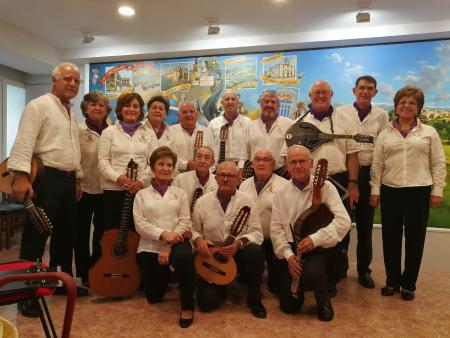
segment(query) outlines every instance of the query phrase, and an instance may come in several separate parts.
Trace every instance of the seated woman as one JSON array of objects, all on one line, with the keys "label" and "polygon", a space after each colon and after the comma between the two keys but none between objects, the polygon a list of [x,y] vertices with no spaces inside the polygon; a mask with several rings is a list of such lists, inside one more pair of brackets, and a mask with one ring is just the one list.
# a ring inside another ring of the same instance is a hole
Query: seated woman
[{"label": "seated woman", "polygon": [[138,260],[141,270],[143,288],[149,303],[157,303],[162,301],[170,281],[170,265],[174,268],[176,279],[179,284],[181,304],[181,312],[178,324],[183,328],[189,327],[193,323],[194,309],[194,268],[191,244],[186,237],[190,238],[191,225],[189,207],[186,193],[181,189],[170,184],[177,157],[168,147],[163,146],[156,149],[151,155],[149,161],[154,176],[151,180],[151,185],[137,193],[134,201],[133,212],[136,230],[141,237],[138,249]]},{"label": "seated woman", "polygon": [[[381,213],[383,250],[386,273],[386,286],[381,289],[381,295],[386,296],[392,296],[401,289],[401,298],[408,301],[413,300],[423,252],[430,206],[437,207],[442,203],[443,190],[446,184],[446,160],[441,141],[437,132],[433,127],[421,123],[418,118],[424,105],[424,93],[418,88],[408,86],[399,90],[394,97],[394,104],[397,117],[380,133],[375,146],[373,162],[371,169],[371,205],[375,207],[381,202]],[[404,272],[401,271],[402,243],[403,228],[405,233],[405,257]]]},{"label": "seated woman", "polygon": [[167,112],[169,108],[169,102],[161,95],[158,95],[151,97],[147,104],[147,120],[144,124],[149,130],[152,144],[155,149],[161,146],[167,146],[170,148],[173,142],[173,137],[171,134],[170,129],[166,121]]}]

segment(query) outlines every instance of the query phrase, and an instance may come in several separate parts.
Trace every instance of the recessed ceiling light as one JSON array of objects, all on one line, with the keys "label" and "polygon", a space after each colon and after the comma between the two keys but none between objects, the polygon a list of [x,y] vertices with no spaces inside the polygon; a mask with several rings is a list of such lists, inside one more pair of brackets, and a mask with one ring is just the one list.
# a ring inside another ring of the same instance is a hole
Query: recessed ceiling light
[{"label": "recessed ceiling light", "polygon": [[119,7],[118,11],[121,15],[126,16],[133,16],[135,14],[135,10],[131,7],[127,6],[123,6]]}]

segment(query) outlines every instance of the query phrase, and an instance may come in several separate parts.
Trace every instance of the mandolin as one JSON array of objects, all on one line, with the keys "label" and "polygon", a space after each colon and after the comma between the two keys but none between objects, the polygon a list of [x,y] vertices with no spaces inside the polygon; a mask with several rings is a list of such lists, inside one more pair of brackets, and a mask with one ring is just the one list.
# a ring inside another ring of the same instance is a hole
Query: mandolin
[{"label": "mandolin", "polygon": [[[102,251],[102,255],[89,272],[90,287],[97,295],[109,297],[121,297],[129,295],[136,291],[139,286],[141,279],[141,273],[136,258],[137,250],[140,238],[138,234],[134,231],[129,230],[129,226],[133,203],[134,195],[127,191],[125,195],[120,226],[118,229],[113,229],[106,231],[101,240]],[[138,164],[131,159],[128,164],[127,169],[127,179],[136,180]]]},{"label": "mandolin", "polygon": [[218,162],[219,164],[225,161],[225,154],[226,154],[225,150],[226,143],[228,136],[229,132],[229,128],[228,124],[226,124],[221,127],[219,135],[219,140],[220,144],[219,149],[219,157]]},{"label": "mandolin", "polygon": [[235,278],[237,274],[237,267],[233,257],[227,257],[219,253],[221,248],[222,247],[231,245],[239,234],[247,228],[247,224],[251,209],[249,206],[243,206],[236,215],[230,228],[230,232],[224,242],[219,246],[210,248],[210,257],[205,257],[199,254],[196,255],[194,263],[197,273],[206,281],[211,284],[224,285],[230,284]]},{"label": "mandolin", "polygon": [[357,135],[331,134],[322,132],[320,129],[313,124],[306,122],[300,122],[292,125],[287,131],[285,137],[287,146],[289,147],[293,145],[301,145],[306,147],[310,150],[313,151],[323,144],[333,139],[352,139],[359,143],[374,143],[374,137],[369,135],[355,134]]},{"label": "mandolin", "polygon": [[[43,208],[35,205],[31,197],[27,194],[23,202],[26,214],[27,215],[38,232],[47,237],[52,234],[52,226],[50,221]],[[12,188],[13,176],[7,169],[8,158],[0,164],[0,191],[8,194],[12,194]],[[31,164],[31,170],[29,176],[30,183],[33,184],[38,175],[42,175],[43,167],[39,160],[33,157]]]}]

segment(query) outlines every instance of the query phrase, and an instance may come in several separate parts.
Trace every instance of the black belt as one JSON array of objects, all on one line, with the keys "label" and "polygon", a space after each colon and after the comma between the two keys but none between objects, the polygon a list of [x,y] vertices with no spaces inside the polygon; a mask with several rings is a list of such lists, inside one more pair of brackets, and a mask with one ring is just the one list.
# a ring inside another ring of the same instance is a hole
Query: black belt
[{"label": "black belt", "polygon": [[44,166],[44,172],[50,174],[57,176],[71,178],[75,178],[76,176],[76,172],[74,171],[68,171],[55,168],[47,166]]}]

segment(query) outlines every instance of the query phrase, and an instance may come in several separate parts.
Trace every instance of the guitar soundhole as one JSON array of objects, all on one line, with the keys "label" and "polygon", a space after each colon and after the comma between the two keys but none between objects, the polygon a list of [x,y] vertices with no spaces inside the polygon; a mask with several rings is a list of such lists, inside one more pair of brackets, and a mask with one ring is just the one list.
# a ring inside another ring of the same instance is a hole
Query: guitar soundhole
[{"label": "guitar soundhole", "polygon": [[218,252],[215,252],[213,255],[214,259],[223,264],[227,262],[228,261],[228,257],[227,257],[223,255]]},{"label": "guitar soundhole", "polygon": [[113,254],[116,256],[124,256],[127,252],[127,247],[123,245],[116,245],[113,250]]}]

